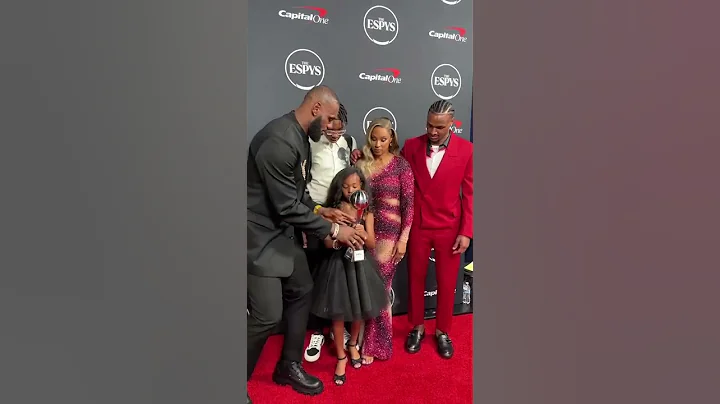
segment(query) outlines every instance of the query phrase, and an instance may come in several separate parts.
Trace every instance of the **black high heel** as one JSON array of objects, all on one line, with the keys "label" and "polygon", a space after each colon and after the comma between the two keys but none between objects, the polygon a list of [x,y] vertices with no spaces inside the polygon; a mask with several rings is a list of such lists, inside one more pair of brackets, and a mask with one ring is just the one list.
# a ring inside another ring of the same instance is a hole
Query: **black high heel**
[{"label": "black high heel", "polygon": [[348,342],[348,351],[349,353],[349,348],[353,348],[357,351],[360,356],[358,359],[354,359],[351,357],[350,359],[352,367],[356,369],[360,369],[362,365],[362,356],[361,356],[358,348],[358,344],[357,342],[353,344],[352,344]]},{"label": "black high heel", "polygon": [[[343,386],[346,381],[346,374],[340,375],[339,376],[336,372],[334,375],[334,381],[337,386]],[[344,360],[347,360],[347,356],[345,356],[341,358],[338,358],[338,363]]]}]

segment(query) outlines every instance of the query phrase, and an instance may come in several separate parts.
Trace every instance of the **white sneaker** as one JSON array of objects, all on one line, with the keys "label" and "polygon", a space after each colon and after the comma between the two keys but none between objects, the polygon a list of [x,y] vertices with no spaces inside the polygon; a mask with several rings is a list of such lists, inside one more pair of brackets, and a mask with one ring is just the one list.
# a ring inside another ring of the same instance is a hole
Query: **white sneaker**
[{"label": "white sneaker", "polygon": [[314,362],[318,360],[320,356],[322,347],[324,343],[324,337],[322,334],[314,333],[311,337],[310,341],[305,351],[304,357],[307,362]]},{"label": "white sneaker", "polygon": [[[346,328],[344,331],[344,345],[346,351],[347,349],[347,345],[350,339],[350,333],[349,333]],[[331,340],[334,341],[334,333],[330,332],[330,334],[329,335]]]}]

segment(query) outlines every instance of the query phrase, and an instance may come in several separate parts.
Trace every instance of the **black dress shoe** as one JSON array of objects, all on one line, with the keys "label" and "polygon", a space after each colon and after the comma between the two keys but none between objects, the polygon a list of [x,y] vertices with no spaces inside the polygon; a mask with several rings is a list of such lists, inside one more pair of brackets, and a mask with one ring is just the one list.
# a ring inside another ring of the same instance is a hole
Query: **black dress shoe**
[{"label": "black dress shoe", "polygon": [[322,382],[317,378],[307,373],[303,368],[299,362],[283,361],[279,361],[273,374],[272,378],[275,383],[283,386],[290,385],[296,391],[302,394],[309,395],[316,395],[321,393],[324,388]]},{"label": "black dress shoe", "polygon": [[405,347],[407,352],[413,354],[419,352],[421,347],[421,343],[425,336],[425,333],[417,329],[413,329],[409,334],[407,338]]},{"label": "black dress shoe", "polygon": [[439,335],[436,335],[437,345],[437,349],[440,356],[445,359],[451,359],[454,353],[454,348],[451,340],[447,334],[443,333]]}]

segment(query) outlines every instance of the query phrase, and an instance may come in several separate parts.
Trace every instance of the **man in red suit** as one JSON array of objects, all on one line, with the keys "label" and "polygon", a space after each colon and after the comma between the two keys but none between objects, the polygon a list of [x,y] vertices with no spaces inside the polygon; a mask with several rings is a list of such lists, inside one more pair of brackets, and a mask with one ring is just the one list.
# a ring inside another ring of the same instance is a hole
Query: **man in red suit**
[{"label": "man in red suit", "polygon": [[409,320],[414,326],[406,341],[406,350],[411,353],[418,353],[425,335],[424,324],[424,291],[431,249],[435,250],[436,279],[438,287],[436,315],[437,325],[435,336],[438,352],[442,358],[448,359],[453,356],[454,348],[448,334],[451,330],[455,292],[461,257],[468,247],[473,234],[473,146],[471,142],[455,135],[450,131],[455,111],[451,103],[443,99],[432,104],[427,115],[427,133],[406,141],[401,153],[410,164],[415,178],[414,218],[407,249],[409,288]]}]

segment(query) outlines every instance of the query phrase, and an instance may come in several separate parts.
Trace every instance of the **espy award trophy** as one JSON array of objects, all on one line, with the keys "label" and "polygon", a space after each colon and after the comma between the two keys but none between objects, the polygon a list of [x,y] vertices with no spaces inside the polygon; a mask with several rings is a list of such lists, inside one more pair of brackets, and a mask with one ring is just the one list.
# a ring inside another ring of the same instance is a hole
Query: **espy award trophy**
[{"label": "espy award trophy", "polygon": [[[357,211],[357,216],[355,226],[361,222],[365,209],[369,206],[368,194],[364,190],[359,190],[352,193],[349,199],[351,204]],[[346,252],[345,257],[352,262],[364,261],[364,249],[355,250],[353,247],[349,247]]]}]

